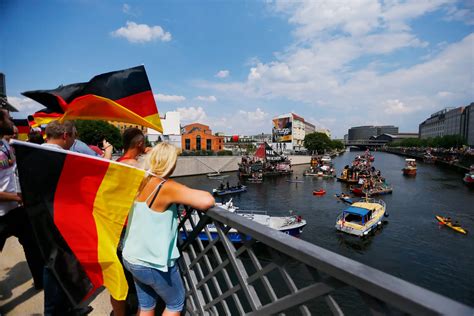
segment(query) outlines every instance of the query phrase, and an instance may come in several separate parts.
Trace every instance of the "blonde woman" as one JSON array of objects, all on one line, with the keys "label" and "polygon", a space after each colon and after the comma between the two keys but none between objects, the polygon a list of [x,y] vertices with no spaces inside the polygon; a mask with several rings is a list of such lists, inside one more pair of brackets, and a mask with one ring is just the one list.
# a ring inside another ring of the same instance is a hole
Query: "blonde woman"
[{"label": "blonde woman", "polygon": [[144,186],[137,198],[130,214],[124,243],[123,256],[125,266],[133,275],[137,291],[141,316],[153,315],[158,295],[165,302],[166,308],[162,315],[179,315],[184,306],[185,291],[176,261],[179,257],[179,252],[176,245],[178,221],[177,204],[184,204],[202,210],[206,210],[214,205],[215,201],[211,194],[205,191],[192,189],[169,179],[175,168],[177,159],[177,149],[173,146],[166,143],[160,143],[152,149],[147,158],[147,162],[150,172],[154,174]]}]

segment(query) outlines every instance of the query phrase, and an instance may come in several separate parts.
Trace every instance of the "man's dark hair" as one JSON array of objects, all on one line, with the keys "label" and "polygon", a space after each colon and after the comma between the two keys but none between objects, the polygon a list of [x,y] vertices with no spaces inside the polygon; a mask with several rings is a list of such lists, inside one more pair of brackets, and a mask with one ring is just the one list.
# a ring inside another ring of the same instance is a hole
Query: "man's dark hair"
[{"label": "man's dark hair", "polygon": [[123,141],[124,151],[126,151],[131,148],[135,147],[138,143],[142,141],[144,142],[145,141],[145,137],[143,133],[140,129],[136,128],[129,128],[124,131],[123,136]]},{"label": "man's dark hair", "polygon": [[33,143],[39,144],[43,144],[44,142],[43,136],[42,136],[40,132],[34,131],[30,131],[28,135],[28,142]]},{"label": "man's dark hair", "polygon": [[9,114],[6,110],[2,109],[0,111],[0,134],[1,136],[8,135],[13,135],[14,133],[14,125],[11,119],[10,118]]}]

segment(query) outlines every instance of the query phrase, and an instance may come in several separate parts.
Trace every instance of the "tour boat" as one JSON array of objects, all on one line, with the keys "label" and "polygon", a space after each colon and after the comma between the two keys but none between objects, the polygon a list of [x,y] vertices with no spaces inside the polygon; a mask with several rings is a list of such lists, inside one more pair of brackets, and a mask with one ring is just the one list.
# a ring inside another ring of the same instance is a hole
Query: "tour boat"
[{"label": "tour boat", "polygon": [[[294,212],[290,211],[290,215],[286,216],[270,216],[264,211],[244,211],[233,205],[232,199],[226,203],[216,203],[216,206],[228,211],[244,217],[248,219],[281,232],[295,237],[299,237],[307,223],[301,216],[292,214]],[[231,228],[227,235],[233,243],[241,243],[251,238],[242,234],[233,228]],[[208,224],[207,227],[212,239],[218,238],[218,234],[214,224]],[[207,233],[204,230],[199,233],[199,239],[205,241],[209,240]],[[184,224],[188,233],[192,231],[192,224],[188,221]],[[191,215],[196,225],[200,217],[195,213]],[[181,236],[186,240],[186,234],[181,231]]]},{"label": "tour boat", "polygon": [[378,226],[382,225],[382,220],[386,212],[386,206],[385,201],[366,198],[362,201],[351,204],[347,209],[343,210],[342,214],[338,216],[335,227],[338,230],[350,234],[361,237],[367,236],[371,232],[375,230]]},{"label": "tour boat", "polygon": [[320,189],[318,190],[313,191],[313,195],[321,196],[327,193],[326,192],[324,189]]},{"label": "tour boat", "polygon": [[341,176],[342,177],[337,177],[337,181],[342,182],[349,184],[356,184],[360,181],[357,179],[353,179]]},{"label": "tour boat", "polygon": [[416,160],[411,158],[408,158],[404,160],[406,161],[405,166],[402,170],[404,175],[416,175],[417,171]]},{"label": "tour boat", "polygon": [[464,178],[463,179],[464,183],[470,186],[474,186],[474,165],[471,165],[470,168],[470,172],[465,174]]},{"label": "tour boat", "polygon": [[441,225],[444,225],[458,232],[463,234],[467,234],[467,230],[466,230],[460,226],[460,225],[455,222],[454,224],[450,218],[449,218],[438,215],[435,216],[435,217]]},{"label": "tour boat", "polygon": [[213,194],[220,196],[225,195],[239,193],[247,191],[247,187],[243,185],[239,185],[235,186],[222,188],[213,189]]}]

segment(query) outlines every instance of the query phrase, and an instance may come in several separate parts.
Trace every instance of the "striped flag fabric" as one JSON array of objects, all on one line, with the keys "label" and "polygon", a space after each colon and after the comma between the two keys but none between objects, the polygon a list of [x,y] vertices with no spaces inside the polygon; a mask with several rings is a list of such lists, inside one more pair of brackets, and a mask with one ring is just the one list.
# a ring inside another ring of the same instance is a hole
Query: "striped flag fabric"
[{"label": "striped flag fabric", "polygon": [[128,288],[123,269],[116,254],[121,233],[130,209],[142,181],[145,177],[145,171],[112,161],[72,152],[14,140],[13,145],[16,152],[18,169],[24,204],[33,226],[35,235],[47,264],[60,283],[72,302],[77,306],[92,299],[100,287],[105,286],[116,300],[125,300]]},{"label": "striped flag fabric", "polygon": [[18,131],[18,140],[22,140],[24,141],[28,139],[28,135],[30,131],[30,127],[27,119],[13,119],[13,122],[16,127],[17,127]]},{"label": "striped flag fabric", "polygon": [[157,107],[144,66],[140,66],[132,68],[101,74],[84,83],[78,83],[62,86],[52,90],[40,90],[23,92],[22,94],[44,105],[47,108],[34,114],[35,121],[46,123],[45,119],[51,120],[58,119],[52,116],[59,114],[59,120],[72,120],[76,119],[91,120],[106,120],[124,122],[141,125],[161,132],[163,131]]}]

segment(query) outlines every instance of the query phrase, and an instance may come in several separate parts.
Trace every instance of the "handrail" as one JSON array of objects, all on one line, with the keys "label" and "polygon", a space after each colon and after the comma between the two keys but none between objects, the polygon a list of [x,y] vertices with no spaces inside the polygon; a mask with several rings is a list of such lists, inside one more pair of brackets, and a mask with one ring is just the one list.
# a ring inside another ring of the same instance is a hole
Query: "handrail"
[{"label": "handrail", "polygon": [[[473,308],[393,276],[300,239],[295,238],[220,208],[214,207],[201,216],[199,223],[191,223],[196,230],[188,233],[187,239],[179,241],[183,256],[180,266],[185,279],[187,293],[191,306],[188,311],[203,313],[209,312],[216,313],[218,304],[223,304],[223,311],[228,311],[228,305],[233,304],[240,314],[269,314],[280,313],[287,308],[296,307],[304,314],[311,314],[305,304],[323,296],[333,314],[341,315],[342,310],[333,296],[341,286],[348,286],[356,289],[372,312],[386,314],[392,308],[414,314],[434,314],[473,315]],[[284,261],[275,260],[266,266],[262,265],[252,248],[257,244],[273,252],[281,254],[278,258],[284,257],[293,262],[303,264],[314,277],[311,285],[298,289],[286,268],[292,264]],[[270,283],[270,277],[266,274],[275,269],[281,272],[286,283],[290,288],[291,294],[278,298]],[[231,228],[246,237],[242,246],[236,249],[227,237]],[[272,302],[263,304],[260,291],[256,292],[252,282],[260,279]],[[256,271],[250,276],[240,258],[246,251],[249,255]],[[210,242],[206,246],[198,237],[200,233],[205,234]],[[190,220],[190,209],[181,220],[180,227],[184,227],[184,221]],[[213,232],[204,224],[213,221],[217,230]],[[228,277],[224,277],[230,273],[236,273],[237,285]],[[220,273],[224,274],[223,280],[216,277]],[[216,248],[219,243],[224,249]],[[214,260],[218,266],[211,265]],[[245,310],[244,305],[252,310]],[[223,291],[221,287],[228,287]]]}]

